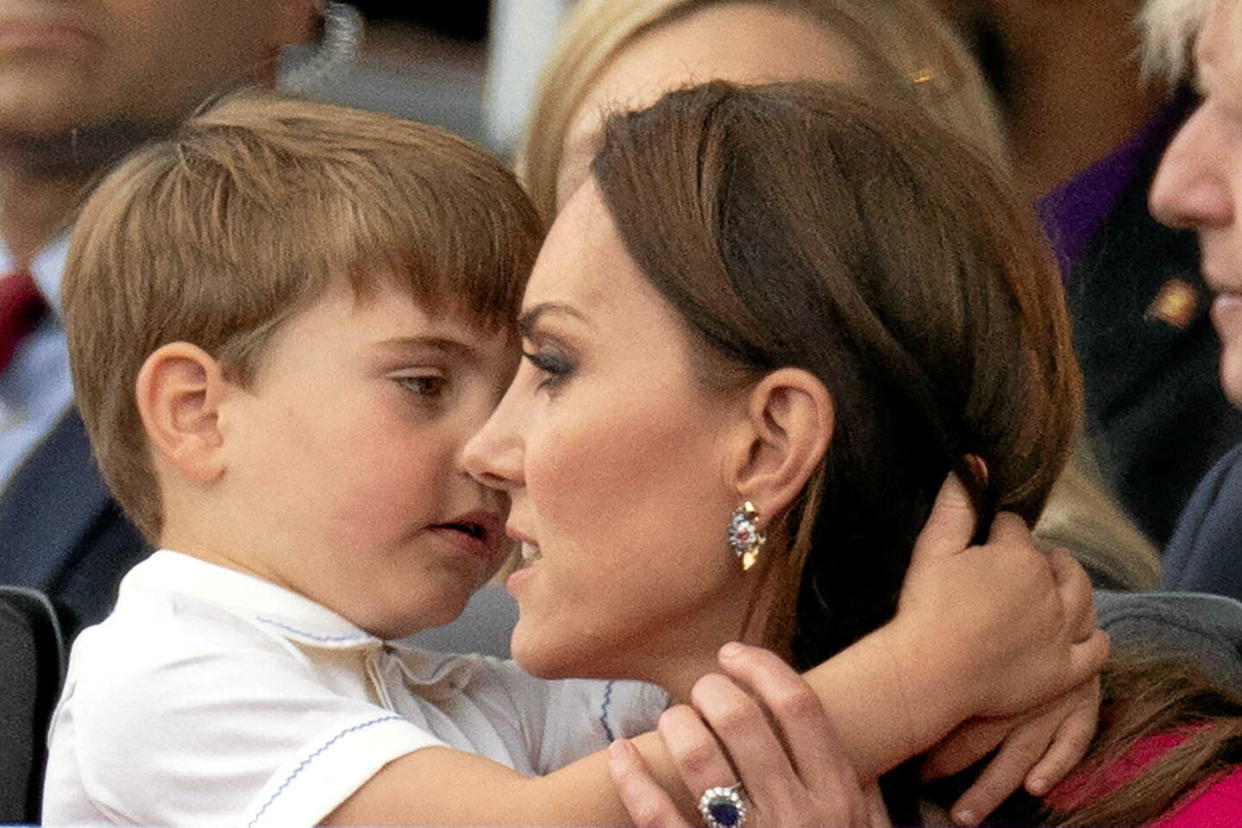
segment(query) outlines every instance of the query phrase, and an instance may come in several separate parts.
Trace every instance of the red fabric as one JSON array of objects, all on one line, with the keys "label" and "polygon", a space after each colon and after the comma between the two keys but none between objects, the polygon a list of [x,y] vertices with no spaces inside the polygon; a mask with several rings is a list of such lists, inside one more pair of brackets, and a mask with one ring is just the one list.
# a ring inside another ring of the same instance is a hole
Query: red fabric
[{"label": "red fabric", "polygon": [[6,369],[21,340],[35,328],[48,307],[29,272],[20,271],[0,276],[0,373]]},{"label": "red fabric", "polygon": [[[1068,777],[1045,797],[1045,803],[1057,810],[1067,810],[1097,797],[1106,796],[1136,777],[1153,761],[1179,745],[1187,736],[1187,732],[1171,732],[1150,737],[1135,745],[1129,754],[1112,766],[1096,773],[1080,773]],[[1204,783],[1184,797],[1163,816],[1150,824],[1149,828],[1235,828],[1242,825],[1242,766]]]}]

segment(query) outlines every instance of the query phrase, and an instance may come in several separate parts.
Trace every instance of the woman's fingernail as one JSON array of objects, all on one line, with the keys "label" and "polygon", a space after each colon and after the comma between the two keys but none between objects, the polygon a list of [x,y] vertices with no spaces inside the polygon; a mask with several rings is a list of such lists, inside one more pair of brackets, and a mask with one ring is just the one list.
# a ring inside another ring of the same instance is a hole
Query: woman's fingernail
[{"label": "woman's fingernail", "polygon": [[619,760],[626,758],[626,746],[623,739],[617,739],[610,743],[608,750],[610,758]]},{"label": "woman's fingernail", "polygon": [[1028,792],[1034,796],[1041,796],[1046,793],[1049,787],[1047,779],[1041,777],[1032,780],[1027,786]]},{"label": "woman's fingernail", "polygon": [[722,646],[719,653],[722,658],[735,658],[739,656],[743,653],[744,649],[742,645],[736,642],[729,642]]}]

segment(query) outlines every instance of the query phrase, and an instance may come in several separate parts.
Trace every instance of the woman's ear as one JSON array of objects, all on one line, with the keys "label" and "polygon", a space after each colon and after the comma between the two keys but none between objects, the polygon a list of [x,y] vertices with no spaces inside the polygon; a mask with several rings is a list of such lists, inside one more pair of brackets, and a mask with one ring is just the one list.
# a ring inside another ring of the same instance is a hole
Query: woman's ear
[{"label": "woman's ear", "polygon": [[753,503],[760,515],[768,517],[785,512],[803,490],[812,475],[822,462],[831,439],[835,423],[832,400],[824,384],[811,373],[802,369],[782,368],[767,375],[750,391],[747,401],[747,444],[739,457],[733,482],[741,500]]},{"label": "woman's ear", "polygon": [[219,405],[228,387],[218,362],[201,348],[185,342],[174,342],[162,346],[149,355],[139,372],[136,383],[137,406],[152,452],[188,479],[203,483],[217,479],[225,471],[222,450],[223,440],[218,421]]}]

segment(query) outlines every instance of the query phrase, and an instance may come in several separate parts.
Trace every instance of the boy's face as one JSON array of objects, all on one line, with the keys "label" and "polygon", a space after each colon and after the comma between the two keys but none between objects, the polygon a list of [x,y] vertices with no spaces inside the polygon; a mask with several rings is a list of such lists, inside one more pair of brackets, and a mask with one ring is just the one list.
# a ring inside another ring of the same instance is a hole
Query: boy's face
[{"label": "boy's face", "polygon": [[344,284],[284,324],[266,347],[252,385],[231,393],[218,419],[228,462],[223,480],[231,516],[237,518],[236,552],[247,557],[231,562],[313,599],[374,634],[391,639],[453,620],[476,589],[494,574],[510,549],[502,529],[508,502],[468,477],[459,463],[463,443],[487,420],[515,367],[516,345],[505,333],[487,333],[467,317],[444,310],[428,315],[404,294],[388,287],[360,299]]}]

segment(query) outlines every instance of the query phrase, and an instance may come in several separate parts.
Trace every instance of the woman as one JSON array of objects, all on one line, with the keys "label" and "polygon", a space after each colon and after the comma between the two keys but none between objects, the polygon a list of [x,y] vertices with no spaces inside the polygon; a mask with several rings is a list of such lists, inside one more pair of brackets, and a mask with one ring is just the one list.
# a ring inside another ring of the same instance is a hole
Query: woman
[{"label": "woman", "polygon": [[[602,117],[612,110],[638,108],[687,83],[718,79],[747,83],[803,79],[844,82],[919,109],[1007,165],[1006,141],[992,97],[973,57],[937,11],[920,0],[584,0],[567,17],[556,49],[547,62],[518,164],[538,209],[550,222],[566,194],[582,178],[597,145]],[[1088,570],[1097,588],[1147,590],[1155,586],[1159,567],[1155,549],[1103,489],[1098,471],[1085,443],[1078,444],[1036,531],[1045,547],[1066,546]]]},{"label": "woman", "polygon": [[[1034,522],[1072,444],[1080,392],[1056,270],[1027,213],[982,157],[924,118],[862,103],[843,92],[798,85],[750,89],[715,84],[666,97],[649,111],[610,118],[590,174],[565,202],[526,291],[521,324],[528,356],[490,422],[467,449],[467,464],[479,480],[511,491],[511,522],[529,565],[509,579],[522,611],[512,642],[519,664],[540,675],[630,677],[655,681],[682,699],[712,663],[716,647],[734,637],[773,648],[797,667],[817,663],[891,618],[912,545],[946,470],[966,480],[985,520],[999,507]],[[1228,700],[1196,705],[1176,695],[1163,720],[1121,715],[1105,735],[1105,767],[1155,734],[1180,740],[1136,786],[1052,803],[1048,819],[1126,824],[1158,817],[1233,759],[1242,709]],[[915,823],[918,785],[901,774],[888,780],[886,799],[898,823]],[[1145,671],[1134,681],[1144,688],[1164,679]],[[727,525],[735,557],[721,539]],[[1187,753],[1210,761],[1178,762]]]}]

